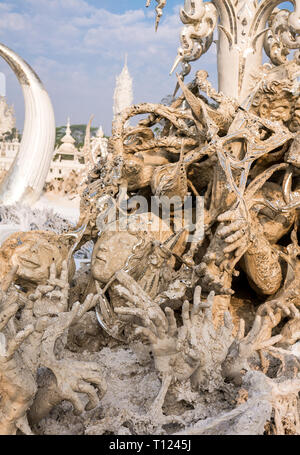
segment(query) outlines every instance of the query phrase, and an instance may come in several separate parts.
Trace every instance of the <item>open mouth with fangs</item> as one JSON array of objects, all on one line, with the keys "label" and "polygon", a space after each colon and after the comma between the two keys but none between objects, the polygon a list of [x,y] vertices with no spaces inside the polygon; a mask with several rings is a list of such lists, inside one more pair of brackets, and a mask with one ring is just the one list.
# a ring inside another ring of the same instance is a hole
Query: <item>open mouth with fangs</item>
[{"label": "open mouth with fangs", "polygon": [[40,264],[37,262],[36,262],[30,258],[30,259],[26,257],[20,257],[20,261],[22,265],[28,268],[35,269],[40,267]]}]

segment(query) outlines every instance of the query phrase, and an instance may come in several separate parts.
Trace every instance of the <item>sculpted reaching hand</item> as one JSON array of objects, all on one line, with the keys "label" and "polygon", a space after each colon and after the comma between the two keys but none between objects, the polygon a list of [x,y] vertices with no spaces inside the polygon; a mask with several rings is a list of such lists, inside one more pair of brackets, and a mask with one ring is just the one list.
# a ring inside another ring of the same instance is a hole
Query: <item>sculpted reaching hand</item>
[{"label": "sculpted reaching hand", "polygon": [[[119,308],[115,310],[117,314],[135,316],[143,326],[136,329],[136,334],[145,336],[150,342],[155,361],[155,365],[162,379],[162,387],[160,393],[151,409],[157,411],[162,408],[166,394],[171,383],[185,381],[192,377],[198,369],[206,368],[207,355],[212,347],[207,343],[214,343],[222,334],[215,331],[212,321],[212,308],[214,297],[214,292],[211,292],[207,299],[206,303],[201,302],[201,288],[197,287],[195,290],[193,305],[191,307],[188,301],[185,301],[182,308],[182,325],[178,327],[173,310],[167,307],[164,311],[157,306],[156,311],[152,305],[148,309],[138,308]],[[217,353],[219,350],[214,348]],[[210,362],[210,368],[213,367]]]},{"label": "sculpted reaching hand", "polygon": [[192,333],[192,323],[190,319],[189,308],[189,303],[185,302],[183,306],[182,313],[183,324],[184,330],[178,329],[174,313],[172,309],[166,308],[164,313],[157,305],[157,312],[152,309],[148,312],[140,308],[119,308],[114,311],[121,315],[130,315],[139,318],[144,327],[140,327],[136,329],[136,334],[145,336],[149,341],[151,345],[156,367],[162,380],[162,386],[159,394],[150,409],[150,413],[159,416],[162,412],[162,408],[168,389],[172,382],[186,380],[191,376],[199,364],[199,360],[197,350],[197,346],[193,344],[194,340]]},{"label": "sculpted reaching hand", "polygon": [[50,274],[46,285],[38,285],[34,293],[29,296],[29,299],[34,302],[33,305],[33,309],[34,315],[38,317],[51,314],[57,314],[68,310],[69,285],[67,260],[62,263],[62,270],[60,276],[57,277],[56,263],[52,263],[50,267]]},{"label": "sculpted reaching hand", "polygon": [[16,334],[12,320],[19,309],[18,295],[15,293],[4,294],[1,290],[0,299],[0,388],[1,392],[0,413],[0,435],[5,435],[16,434],[17,428],[28,434],[31,433],[26,417],[26,412],[32,401],[36,391],[35,379],[23,363],[18,351],[19,348],[22,344],[34,330],[33,325],[29,325]]},{"label": "sculpted reaching hand", "polygon": [[242,318],[240,321],[240,328],[236,338],[233,342],[229,349],[225,360],[222,365],[222,373],[225,378],[230,380],[237,385],[241,385],[243,376],[246,372],[250,370],[249,359],[254,353],[270,347],[282,340],[282,335],[272,336],[272,329],[281,321],[281,311],[278,310],[272,319],[270,316],[261,316],[257,313],[253,326],[249,333],[245,337],[245,322]]},{"label": "sculpted reaching hand", "polygon": [[250,233],[250,226],[248,221],[247,221],[242,213],[241,209],[238,206],[236,209],[228,211],[218,217],[218,221],[223,223],[224,222],[229,223],[228,225],[221,228],[218,234],[221,238],[223,238],[226,244],[229,244],[224,249],[224,253],[228,256],[231,252],[238,261],[243,255],[247,249],[249,245]]},{"label": "sculpted reaching hand", "polygon": [[[43,336],[41,346],[41,363],[52,371],[53,375],[49,380],[44,390],[40,390],[36,398],[31,415],[32,421],[37,421],[44,417],[50,410],[55,405],[63,400],[68,400],[73,404],[74,412],[79,415],[85,410],[89,410],[93,409],[98,405],[100,400],[106,392],[106,383],[102,376],[102,372],[100,366],[94,362],[88,362],[78,361],[71,359],[57,359],[55,351],[56,341],[63,335],[64,335],[70,326],[77,323],[83,316],[86,312],[95,307],[98,301],[98,296],[90,294],[83,304],[75,303],[71,311],[59,314],[54,323],[48,327]],[[86,394],[88,398],[88,403],[84,405],[79,394]]]}]

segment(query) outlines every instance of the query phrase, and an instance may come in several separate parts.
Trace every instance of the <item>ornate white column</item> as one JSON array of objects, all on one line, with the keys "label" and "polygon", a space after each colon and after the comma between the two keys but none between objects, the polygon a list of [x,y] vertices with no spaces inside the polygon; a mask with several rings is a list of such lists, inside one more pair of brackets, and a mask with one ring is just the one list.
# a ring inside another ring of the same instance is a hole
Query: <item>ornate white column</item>
[{"label": "ornate white column", "polygon": [[218,67],[219,89],[226,95],[236,98],[239,102],[243,102],[251,90],[252,75],[257,71],[262,63],[262,52],[264,47],[272,62],[277,65],[285,62],[290,49],[299,49],[300,45],[299,33],[300,29],[300,0],[290,0],[295,11],[281,10],[274,10],[283,1],[279,0],[214,0],[207,2],[200,0],[185,0],[185,4],[180,13],[181,19],[185,25],[181,33],[181,44],[173,69],[181,62],[183,66],[182,77],[190,72],[190,62],[198,59],[208,50],[212,42],[214,29],[217,25],[219,31],[218,46]]}]

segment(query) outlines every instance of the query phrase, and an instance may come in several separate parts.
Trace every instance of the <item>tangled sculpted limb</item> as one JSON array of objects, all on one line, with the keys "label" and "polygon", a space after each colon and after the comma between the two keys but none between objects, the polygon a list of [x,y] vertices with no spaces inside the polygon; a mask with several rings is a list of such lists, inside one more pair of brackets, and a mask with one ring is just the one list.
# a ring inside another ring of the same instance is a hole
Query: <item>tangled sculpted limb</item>
[{"label": "tangled sculpted limb", "polygon": [[[0,381],[1,393],[1,409],[0,428],[1,434],[15,434],[18,428],[27,434],[32,433],[26,417],[29,411],[30,423],[36,423],[51,411],[53,407],[64,400],[70,401],[73,405],[75,411],[80,413],[85,409],[92,409],[98,405],[100,399],[106,391],[106,384],[98,364],[58,358],[56,354],[56,343],[62,336],[66,336],[71,325],[78,323],[87,312],[94,308],[98,300],[98,296],[89,295],[82,305],[78,301],[69,311],[68,306],[69,292],[68,271],[67,262],[63,261],[61,275],[57,275],[55,263],[51,264],[49,277],[46,284],[37,285],[35,292],[25,297],[11,286],[6,293],[1,291],[0,335],[1,343],[1,355],[0,359],[1,369]],[[37,382],[37,371],[40,366],[48,369],[50,374],[48,382],[38,389]],[[87,395],[89,399],[88,403],[84,407],[77,393]],[[62,339],[62,349],[65,344]],[[15,318],[18,311],[19,317]]]}]

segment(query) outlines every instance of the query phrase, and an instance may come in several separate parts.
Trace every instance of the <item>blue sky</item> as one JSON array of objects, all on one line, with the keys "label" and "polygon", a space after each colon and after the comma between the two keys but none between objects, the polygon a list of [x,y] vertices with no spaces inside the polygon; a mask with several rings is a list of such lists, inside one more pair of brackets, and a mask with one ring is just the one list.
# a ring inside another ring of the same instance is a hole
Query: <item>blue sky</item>
[{"label": "blue sky", "polygon": [[[178,13],[182,0],[168,0],[158,33],[154,33],[155,9],[156,1],[152,0],[151,8],[145,9],[145,0],[0,0],[0,41],[20,54],[38,73],[51,97],[54,107],[57,125],[64,125],[69,114],[73,123],[86,123],[91,114],[95,115],[94,126],[103,125],[106,134],[110,133],[112,117],[112,101],[116,77],[122,69],[125,54],[128,53],[128,66],[134,80],[134,102],[158,102],[165,96],[173,92],[175,85],[175,76],[170,77],[169,72],[175,58],[179,44],[179,33],[182,26]],[[15,108],[19,128],[22,128],[24,111],[22,94],[15,77],[5,62],[0,61],[0,70],[7,75],[7,99]],[[193,73],[200,68],[208,70],[212,81],[216,86],[216,61],[215,44],[210,51],[193,66]]]},{"label": "blue sky", "polygon": [[[122,69],[125,54],[128,53],[128,66],[134,80],[134,99],[136,103],[148,101],[159,102],[164,96],[173,92],[175,84],[175,76],[170,77],[169,72],[175,58],[179,44],[179,33],[182,26],[178,13],[182,0],[169,0],[158,31],[155,35],[154,27],[156,2],[152,0],[151,8],[145,9],[146,0],[8,0],[0,2],[0,41],[20,54],[38,73],[50,95],[54,106],[57,125],[65,124],[67,116],[70,115],[72,123],[86,123],[91,114],[95,115],[94,126],[103,125],[105,133],[109,134],[112,120],[112,100],[116,77]],[[23,124],[23,97],[15,77],[5,62],[0,61],[0,70],[7,75],[7,100],[14,105],[20,129]],[[215,56],[210,54],[202,59],[201,65],[215,71],[214,66]]]}]

